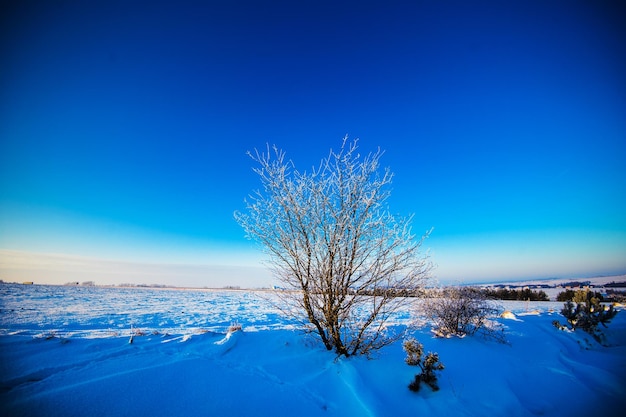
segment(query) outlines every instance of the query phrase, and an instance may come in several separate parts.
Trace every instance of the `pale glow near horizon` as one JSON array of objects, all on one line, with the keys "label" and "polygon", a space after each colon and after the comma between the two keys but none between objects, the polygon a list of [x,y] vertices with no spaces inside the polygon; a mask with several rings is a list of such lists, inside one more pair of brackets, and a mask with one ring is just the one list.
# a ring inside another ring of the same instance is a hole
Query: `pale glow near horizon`
[{"label": "pale glow near horizon", "polygon": [[510,280],[568,277],[578,277],[605,274],[624,273],[623,250],[626,246],[626,234],[608,232],[570,231],[557,233],[536,232],[488,234],[441,239],[434,237],[432,241],[431,259],[436,263],[435,275],[443,282]]},{"label": "pale glow near horizon", "polygon": [[135,262],[50,253],[38,253],[0,249],[0,278],[8,282],[20,282],[31,281],[36,283],[61,285],[70,282],[81,282],[92,281],[99,285],[137,284],[146,285],[168,285],[182,287],[202,287],[219,288],[229,286],[236,286],[252,288],[273,286],[273,279],[268,269],[261,264],[255,264],[251,262],[233,263],[175,263]]},{"label": "pale glow near horizon", "polygon": [[[102,285],[114,285],[124,283],[203,287],[237,286],[250,288],[269,287],[278,283],[264,263],[265,257],[259,250],[235,248],[192,249],[179,246],[176,251],[152,247],[156,251],[150,257],[128,254],[123,258],[74,255],[46,252],[0,249],[0,279],[12,282],[32,281],[45,284],[92,281]],[[428,253],[435,267],[432,274],[437,282],[444,284],[551,278],[574,278],[604,274],[622,274],[622,252],[626,238],[618,233],[584,234],[572,232],[563,235],[552,235],[544,233],[503,234],[459,237],[452,239],[430,238],[424,244],[424,253]],[[571,244],[584,238],[587,245]]]}]

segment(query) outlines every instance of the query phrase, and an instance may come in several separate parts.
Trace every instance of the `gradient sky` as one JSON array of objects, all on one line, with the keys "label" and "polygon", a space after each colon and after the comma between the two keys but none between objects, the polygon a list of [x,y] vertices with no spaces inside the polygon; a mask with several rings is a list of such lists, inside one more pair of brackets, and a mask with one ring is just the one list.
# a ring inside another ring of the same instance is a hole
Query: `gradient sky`
[{"label": "gradient sky", "polygon": [[131,282],[207,286],[268,284],[271,279],[261,266],[262,256],[233,219],[233,211],[244,208],[243,199],[260,185],[245,151],[276,143],[301,168],[308,168],[339,146],[344,135],[359,139],[361,152],[386,150],[381,162],[396,174],[389,208],[402,215],[415,214],[414,229],[418,234],[435,227],[427,243],[440,280],[452,282],[626,273],[626,15],[624,1],[414,1],[410,2],[250,1],[3,1],[0,37],[0,280],[62,283],[73,280],[106,283]]}]

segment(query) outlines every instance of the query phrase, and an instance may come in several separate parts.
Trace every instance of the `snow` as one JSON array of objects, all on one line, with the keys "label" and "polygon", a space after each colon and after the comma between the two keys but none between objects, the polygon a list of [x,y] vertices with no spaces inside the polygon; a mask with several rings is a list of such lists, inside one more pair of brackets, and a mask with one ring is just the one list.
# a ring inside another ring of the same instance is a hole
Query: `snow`
[{"label": "snow", "polygon": [[[0,284],[0,416],[137,416],[209,415],[232,416],[475,416],[496,415],[519,416],[574,416],[614,412],[626,406],[626,313],[621,310],[606,330],[606,346],[600,345],[585,333],[561,331],[552,326],[552,320],[565,321],[558,313],[563,303],[547,302],[500,302],[507,316],[498,319],[506,328],[507,345],[479,337],[436,339],[427,326],[410,332],[430,351],[437,352],[446,368],[439,373],[440,391],[434,392],[425,386],[416,394],[406,388],[417,370],[406,365],[400,341],[384,349],[374,358],[338,358],[295,324],[279,315],[272,292],[96,288]],[[402,329],[415,317],[403,311],[392,323]],[[233,323],[239,323],[243,330],[228,332]]]}]

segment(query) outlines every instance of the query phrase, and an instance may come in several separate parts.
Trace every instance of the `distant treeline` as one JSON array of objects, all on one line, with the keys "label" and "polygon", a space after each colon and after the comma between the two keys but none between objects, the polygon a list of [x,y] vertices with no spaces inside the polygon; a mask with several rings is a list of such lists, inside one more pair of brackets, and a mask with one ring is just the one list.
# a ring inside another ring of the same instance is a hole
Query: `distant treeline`
[{"label": "distant treeline", "polygon": [[[512,289],[498,288],[494,289],[488,288],[474,288],[477,293],[486,298],[503,300],[534,301],[549,301],[549,298],[545,292],[541,290],[521,289]],[[354,294],[370,296],[407,297],[428,297],[437,295],[438,291],[434,289],[415,291],[411,291],[404,289],[387,288],[385,289],[378,288],[372,290],[362,289],[356,291],[349,291],[350,294]]]},{"label": "distant treeline", "polygon": [[[587,295],[590,298],[595,298],[602,302],[619,302],[621,303],[626,302],[626,293],[622,290],[608,289],[604,296],[601,292],[588,291]],[[560,292],[557,296],[557,301],[568,301],[573,299],[577,291],[569,289]]]},{"label": "distant treeline", "polygon": [[623,290],[619,290],[609,289],[606,292],[607,296],[605,297],[605,301],[617,302],[622,303],[626,303],[626,294]]},{"label": "distant treeline", "polygon": [[[523,301],[550,301],[549,297],[543,290],[539,290],[527,288],[505,288],[497,286],[489,288],[474,288],[476,292],[489,299],[500,300]],[[438,295],[438,290],[434,289],[410,290],[399,288],[377,288],[375,289],[360,289],[356,291],[352,289],[348,290],[348,294],[353,295],[376,296],[399,297],[429,297]],[[592,292],[592,295],[602,301],[617,301],[624,300],[626,297],[623,292],[609,289],[607,292],[608,296],[604,297],[598,292]],[[558,294],[557,301],[564,301],[571,300],[574,296],[576,290],[572,289],[566,289]],[[626,282],[620,283],[611,283],[604,286],[617,288],[626,287]],[[573,282],[567,284],[577,284],[575,285],[569,285],[571,288],[584,287],[587,283]]]},{"label": "distant treeline", "polygon": [[506,300],[529,301],[549,301],[549,297],[544,291],[540,290],[539,291],[528,289],[509,289],[503,288],[493,289],[487,288],[482,290],[486,297],[495,299]]},{"label": "distant treeline", "polygon": [[583,282],[577,281],[569,281],[571,282],[566,282],[559,285],[562,287],[567,287],[576,288],[576,287],[580,288],[587,287],[591,286],[591,281],[581,281]]},{"label": "distant treeline", "polygon": [[377,288],[375,289],[359,289],[358,291],[350,290],[347,292],[351,295],[377,296],[398,297],[420,297],[424,296],[424,290],[410,290],[402,288]]},{"label": "distant treeline", "polygon": [[626,288],[626,281],[621,282],[617,282],[613,281],[604,285],[604,287],[613,288]]}]

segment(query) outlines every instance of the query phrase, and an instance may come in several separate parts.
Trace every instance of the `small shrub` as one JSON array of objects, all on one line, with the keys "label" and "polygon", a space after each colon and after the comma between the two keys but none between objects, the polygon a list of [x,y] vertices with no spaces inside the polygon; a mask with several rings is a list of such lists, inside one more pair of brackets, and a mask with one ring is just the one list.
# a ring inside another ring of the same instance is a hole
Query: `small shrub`
[{"label": "small shrub", "polygon": [[49,341],[52,340],[58,340],[63,344],[69,343],[70,340],[58,334],[56,330],[51,330],[51,331],[38,335],[34,337],[37,338]]},{"label": "small shrub", "polygon": [[[600,300],[595,295],[595,293],[585,290],[578,290],[574,295],[573,300],[569,300],[565,303],[561,313],[566,319],[572,330],[581,329],[593,336],[600,343],[602,339],[602,335],[597,326],[601,323],[605,327],[617,313],[611,304],[607,306],[600,304]],[[568,327],[561,325],[558,321],[552,322],[557,328],[562,329]]]},{"label": "small shrub", "polygon": [[405,361],[409,366],[417,366],[421,369],[421,373],[415,375],[414,380],[409,384],[408,388],[412,391],[417,392],[420,388],[420,384],[423,382],[429,386],[434,391],[440,390],[437,382],[437,377],[434,371],[443,370],[445,366],[439,361],[439,357],[437,353],[427,353],[425,358],[422,360],[423,352],[423,345],[413,338],[408,338],[403,344],[403,348],[407,354]]},{"label": "small shrub", "polygon": [[144,331],[142,329],[133,327],[133,325],[131,322],[130,336],[129,340],[129,344],[133,344],[135,336],[146,336],[147,333]]},{"label": "small shrub", "polygon": [[236,321],[232,323],[231,324],[228,329],[228,333],[233,333],[238,331],[242,331],[242,325]]},{"label": "small shrub", "polygon": [[439,336],[443,337],[472,335],[479,332],[488,337],[504,342],[503,328],[492,320],[499,316],[500,310],[491,303],[480,290],[468,287],[456,287],[445,289],[436,296],[425,299],[422,305],[423,314],[432,322],[434,332]]}]

